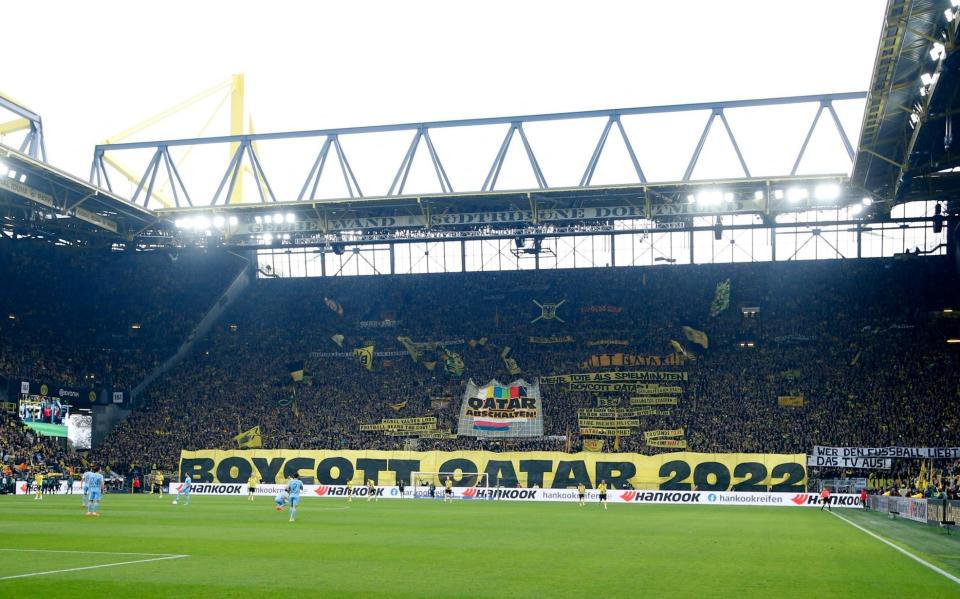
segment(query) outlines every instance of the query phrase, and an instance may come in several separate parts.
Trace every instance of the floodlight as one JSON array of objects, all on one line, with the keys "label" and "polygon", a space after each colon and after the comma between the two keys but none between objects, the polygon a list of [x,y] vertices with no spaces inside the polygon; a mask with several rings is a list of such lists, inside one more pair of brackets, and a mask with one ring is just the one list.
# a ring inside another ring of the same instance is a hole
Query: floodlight
[{"label": "floodlight", "polygon": [[695,203],[696,199],[695,195],[693,194],[688,194],[687,197],[687,202],[691,204]]},{"label": "floodlight", "polygon": [[263,237],[263,241],[266,243],[272,243],[273,239],[273,238],[272,234],[268,233],[266,233]]},{"label": "floodlight", "polygon": [[863,211],[864,207],[862,204],[853,204],[848,209],[848,213],[852,216],[856,216],[860,215]]},{"label": "floodlight", "polygon": [[807,199],[809,196],[809,191],[805,188],[792,188],[787,191],[787,199],[792,202],[798,202]]},{"label": "floodlight", "polygon": [[720,191],[712,190],[704,190],[697,194],[697,202],[701,205],[719,205],[722,201],[723,196]]},{"label": "floodlight", "polygon": [[288,233],[284,233],[282,237],[283,240],[286,241],[290,240],[290,234]]},{"label": "floodlight", "polygon": [[734,194],[731,192],[724,192],[723,197],[724,201],[729,202],[733,202],[734,200]]},{"label": "floodlight", "polygon": [[25,183],[27,179],[27,175],[25,174],[21,174],[19,180],[21,183]]},{"label": "floodlight", "polygon": [[258,215],[254,217],[254,220],[256,224],[262,224],[263,222],[263,218],[260,216]]},{"label": "floodlight", "polygon": [[283,214],[279,213],[278,213],[274,215],[273,216],[273,223],[278,224],[284,223],[284,219]]},{"label": "floodlight", "polygon": [[229,225],[234,226],[238,224],[238,218],[235,216],[230,216],[229,219]]},{"label": "floodlight", "polygon": [[780,189],[778,189],[774,191],[774,198],[777,200],[782,200],[784,197],[784,191]]},{"label": "floodlight", "polygon": [[760,190],[756,190],[754,194],[754,199],[757,200],[763,200],[764,198],[764,192]]},{"label": "floodlight", "polygon": [[269,224],[273,222],[273,218],[272,215],[266,214],[268,215],[264,215],[263,220],[265,223]]},{"label": "floodlight", "polygon": [[862,198],[861,203],[865,206],[870,206],[874,203],[871,197],[866,196]]},{"label": "floodlight", "polygon": [[943,56],[945,49],[944,45],[939,42],[935,42],[932,47],[930,51],[930,56],[932,60],[939,60]]},{"label": "floodlight", "polygon": [[814,195],[817,200],[835,200],[840,194],[840,187],[835,184],[823,184],[817,186],[814,191]]},{"label": "floodlight", "polygon": [[220,215],[216,215],[213,219],[213,225],[217,228],[221,228],[223,227],[225,223],[225,219],[224,217]]},{"label": "floodlight", "polygon": [[296,221],[296,217],[294,213],[288,213],[285,215],[285,219],[287,223],[293,223]]},{"label": "floodlight", "polygon": [[198,216],[195,220],[195,226],[198,230],[201,229],[208,229],[210,226],[210,219],[206,216]]}]

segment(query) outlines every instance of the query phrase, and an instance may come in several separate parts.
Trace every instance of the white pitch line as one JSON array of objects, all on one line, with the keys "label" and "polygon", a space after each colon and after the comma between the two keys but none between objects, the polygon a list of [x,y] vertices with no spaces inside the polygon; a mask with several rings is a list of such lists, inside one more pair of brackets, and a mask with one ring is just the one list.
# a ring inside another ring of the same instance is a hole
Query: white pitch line
[{"label": "white pitch line", "polygon": [[867,529],[840,515],[831,511],[830,513],[865,533],[871,536],[926,567],[940,574],[955,583],[960,584],[960,578],[957,577],[927,561],[889,541]]},{"label": "white pitch line", "polygon": [[0,577],[0,581],[53,574],[89,570],[117,566],[144,563],[157,561],[177,559],[188,557],[190,555],[169,555],[169,556],[138,560],[104,564],[82,567],[31,573],[2,577]]},{"label": "white pitch line", "polygon": [[0,548],[0,551],[23,552],[63,553],[95,554],[108,555],[129,555],[152,556],[172,556],[179,554],[157,553],[120,552],[89,551],[75,550],[32,549],[12,548]]}]

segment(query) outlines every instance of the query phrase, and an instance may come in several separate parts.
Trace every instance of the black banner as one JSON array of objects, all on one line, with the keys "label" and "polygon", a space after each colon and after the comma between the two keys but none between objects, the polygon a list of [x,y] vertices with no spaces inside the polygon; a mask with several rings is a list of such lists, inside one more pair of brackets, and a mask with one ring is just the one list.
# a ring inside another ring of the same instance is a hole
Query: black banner
[{"label": "black banner", "polygon": [[97,402],[98,394],[94,389],[73,387],[63,385],[19,379],[11,379],[8,383],[8,392],[10,397],[35,396],[56,399],[75,408],[89,409]]}]

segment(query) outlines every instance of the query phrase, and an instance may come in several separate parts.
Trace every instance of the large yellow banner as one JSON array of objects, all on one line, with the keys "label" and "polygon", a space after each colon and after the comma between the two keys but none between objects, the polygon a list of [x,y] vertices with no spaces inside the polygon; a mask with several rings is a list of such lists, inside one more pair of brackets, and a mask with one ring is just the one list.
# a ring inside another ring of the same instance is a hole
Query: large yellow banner
[{"label": "large yellow banner", "polygon": [[297,473],[306,484],[361,484],[370,478],[378,485],[395,485],[398,479],[410,483],[414,472],[451,472],[456,486],[473,486],[479,473],[487,473],[489,486],[515,487],[570,488],[582,483],[591,488],[603,480],[616,489],[629,484],[638,489],[725,491],[730,490],[800,492],[806,488],[806,456],[802,454],[714,454],[687,452],[672,452],[649,456],[627,453],[495,452],[473,451],[447,452],[435,451],[419,452],[359,450],[257,450],[215,450],[181,451],[180,476],[189,474],[194,482],[244,483],[256,473],[264,483],[278,483]]}]

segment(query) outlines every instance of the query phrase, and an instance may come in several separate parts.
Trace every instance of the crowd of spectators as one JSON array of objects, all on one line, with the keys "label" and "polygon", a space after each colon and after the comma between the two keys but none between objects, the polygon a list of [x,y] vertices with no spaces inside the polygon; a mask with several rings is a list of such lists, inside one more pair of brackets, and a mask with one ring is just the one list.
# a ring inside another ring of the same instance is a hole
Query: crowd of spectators
[{"label": "crowd of spectators", "polygon": [[0,412],[0,476],[7,480],[18,479],[28,479],[38,472],[72,473],[81,464],[81,458],[73,452],[57,439],[41,436],[30,430],[14,415]]},{"label": "crowd of spectators", "polygon": [[[16,414],[20,380],[95,390],[129,391],[153,369],[173,353],[247,262],[228,253],[136,253],[52,245],[45,242],[0,240],[0,409],[0,471],[28,476],[36,472],[66,472],[80,467],[83,460],[61,439],[44,438],[25,428]],[[58,406],[59,401],[43,399],[41,405]],[[51,423],[59,417],[51,411]]]},{"label": "crowd of spectators", "polygon": [[[526,380],[547,375],[587,372],[580,365],[594,354],[670,355],[670,340],[680,340],[695,357],[681,367],[622,367],[626,370],[685,370],[690,374],[678,403],[668,416],[644,417],[637,433],[618,439],[620,451],[655,453],[665,450],[645,445],[641,430],[683,427],[690,451],[807,453],[815,446],[957,446],[960,421],[960,353],[944,341],[960,324],[943,311],[956,303],[958,284],[949,261],[937,258],[914,259],[609,269],[257,281],[195,353],[146,392],[140,409],[117,428],[96,453],[106,463],[175,465],[181,449],[230,448],[238,431],[260,425],[265,447],[306,448],[398,449],[407,447],[405,438],[359,431],[359,425],[397,417],[437,416],[440,428],[455,430],[465,382],[512,381],[500,353],[508,345]],[[545,437],[495,443],[464,436],[446,440],[419,440],[419,449],[581,450],[576,410],[597,405],[597,393],[570,392],[563,385],[543,385]],[[464,359],[463,377],[444,372],[442,361],[431,371],[405,354],[396,337],[404,334],[416,342],[443,341]],[[717,283],[730,278],[731,306],[715,318],[708,313]],[[402,355],[376,356],[372,372],[356,364],[348,352],[366,345]],[[706,332],[711,342],[706,350],[683,339],[684,324]],[[560,303],[559,320],[540,319],[535,302]],[[292,383],[288,364],[304,360],[308,379]],[[803,396],[804,406],[781,407],[780,395]],[[530,343],[530,336],[572,338],[568,343]],[[592,312],[587,306],[614,306],[622,311]],[[342,317],[324,299],[333,299],[343,307]],[[590,344],[602,340],[617,340],[628,344]],[[371,321],[392,323],[383,327],[361,325]],[[755,315],[745,315],[742,308],[757,308]],[[342,348],[331,338],[343,334]]]},{"label": "crowd of spectators", "polygon": [[[689,450],[707,452],[809,453],[813,446],[960,446],[960,348],[945,339],[960,336],[960,285],[948,259],[867,260],[304,279],[259,278],[181,364],[157,380],[137,401],[136,408],[94,451],[91,459],[122,471],[175,468],[181,449],[233,448],[236,433],[259,425],[265,448],[404,449],[411,440],[358,429],[386,418],[437,416],[439,429],[455,432],[466,382],[513,381],[502,355],[507,347],[528,382],[542,376],[608,370],[682,370],[690,376],[669,415],[643,417],[635,433],[606,441],[606,449],[650,454],[667,451],[644,443],[642,430],[683,428]],[[0,298],[0,374],[75,386],[131,388],[174,351],[246,262],[228,253],[184,254],[108,252],[19,243],[0,247]],[[419,449],[582,450],[577,409],[598,406],[598,395],[628,405],[631,394],[574,392],[563,385],[543,385],[544,437],[491,442],[468,436],[414,441]],[[80,460],[61,443],[36,437],[10,414],[0,419],[0,455],[6,468],[42,469],[77,467]],[[585,367],[592,355],[617,354],[666,357],[675,353],[670,341],[679,339],[690,354],[682,365]],[[443,343],[414,362],[397,336]],[[715,317],[709,313],[718,282],[731,281],[730,307]],[[355,362],[351,350],[371,344],[377,353],[370,371]],[[449,350],[463,358],[463,375],[446,372],[442,356]],[[683,325],[709,335],[708,350],[684,339]],[[559,304],[556,319],[542,318],[538,303]],[[303,362],[305,380],[293,382],[290,364]],[[803,397],[803,406],[781,407],[779,396]],[[910,473],[895,472],[891,479],[906,481]],[[551,338],[558,343],[538,343],[530,338]]]},{"label": "crowd of spectators", "polygon": [[246,262],[227,253],[200,254],[137,253],[55,246],[41,241],[0,242],[0,366],[0,375],[84,388],[112,388],[129,390],[175,350]]}]

